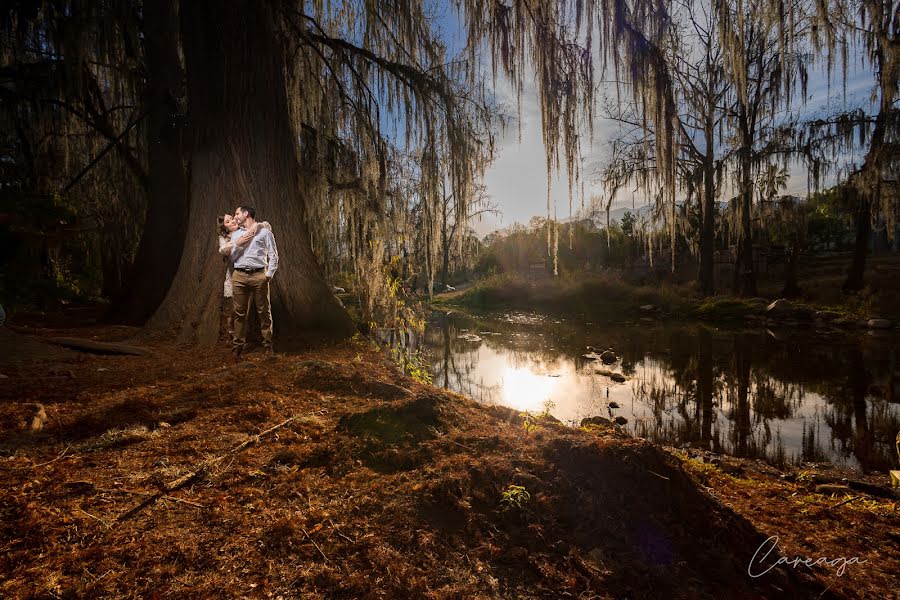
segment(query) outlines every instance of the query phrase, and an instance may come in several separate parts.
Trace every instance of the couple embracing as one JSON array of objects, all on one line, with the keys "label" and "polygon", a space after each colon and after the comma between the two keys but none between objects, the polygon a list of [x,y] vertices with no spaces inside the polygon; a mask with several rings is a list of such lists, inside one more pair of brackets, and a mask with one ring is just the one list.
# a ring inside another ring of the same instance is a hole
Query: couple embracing
[{"label": "couple embracing", "polygon": [[231,299],[231,318],[233,322],[233,353],[236,360],[242,355],[246,340],[247,318],[251,300],[256,306],[260,321],[264,351],[269,355],[273,354],[272,340],[273,326],[270,299],[270,284],[278,266],[278,254],[273,233],[268,222],[256,222],[256,210],[250,206],[239,206],[232,215],[228,214],[218,217],[218,231],[219,251],[227,260],[224,294],[226,302]]}]

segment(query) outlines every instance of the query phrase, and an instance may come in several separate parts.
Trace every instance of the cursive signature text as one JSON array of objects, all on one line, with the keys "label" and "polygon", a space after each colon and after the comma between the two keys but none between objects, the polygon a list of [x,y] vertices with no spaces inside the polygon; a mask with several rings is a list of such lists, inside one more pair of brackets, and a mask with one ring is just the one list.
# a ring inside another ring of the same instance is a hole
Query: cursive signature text
[{"label": "cursive signature text", "polygon": [[837,568],[836,574],[841,577],[849,564],[863,564],[869,561],[854,557],[842,557],[830,558],[824,557],[814,558],[797,556],[793,558],[780,557],[773,563],[767,566],[764,564],[769,555],[777,548],[778,536],[774,535],[764,541],[758,548],[752,558],[747,570],[749,576],[755,578],[764,575],[777,566],[783,564],[795,568],[799,565],[810,567],[818,565],[825,565]]}]

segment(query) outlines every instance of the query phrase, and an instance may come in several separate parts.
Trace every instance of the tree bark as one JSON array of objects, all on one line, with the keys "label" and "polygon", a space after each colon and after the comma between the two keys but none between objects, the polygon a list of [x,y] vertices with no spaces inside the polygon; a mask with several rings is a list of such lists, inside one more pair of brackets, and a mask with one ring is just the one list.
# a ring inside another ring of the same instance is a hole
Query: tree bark
[{"label": "tree bark", "polygon": [[142,236],[134,262],[127,276],[127,283],[112,301],[108,319],[136,325],[143,325],[162,302],[177,272],[187,226],[189,191],[182,144],[183,130],[177,99],[184,95],[184,73],[179,55],[179,28],[177,0],[149,0],[144,3],[144,28],[148,77],[145,101],[148,130],[148,202]]},{"label": "tree bark", "polygon": [[746,297],[752,297],[757,295],[755,269],[753,258],[753,241],[751,216],[752,204],[752,189],[750,155],[752,147],[748,141],[745,145],[746,156],[742,159],[744,163],[741,168],[741,220],[740,227],[738,259],[735,266],[735,272],[738,295]]},{"label": "tree bark", "polygon": [[[843,291],[855,291],[863,288],[866,257],[871,229],[872,208],[884,209],[881,202],[881,186],[885,164],[884,157],[889,139],[888,130],[896,128],[900,113],[895,107],[898,87],[900,87],[900,71],[896,68],[900,55],[900,39],[896,31],[896,19],[890,19],[890,12],[885,16],[885,8],[892,5],[872,0],[867,0],[865,7],[870,16],[873,33],[878,42],[874,54],[877,80],[880,93],[880,104],[868,151],[862,168],[852,176],[850,183],[854,190],[858,204],[856,223],[857,231],[852,263],[843,287]],[[893,35],[891,31],[889,23],[893,23]]]},{"label": "tree bark", "polygon": [[441,232],[442,246],[442,258],[441,283],[444,289],[446,288],[448,281],[449,274],[450,250],[450,236],[448,233],[448,219],[447,212],[448,208],[445,203],[442,209],[442,228]]},{"label": "tree bark", "polygon": [[792,246],[789,254],[785,269],[785,283],[782,292],[782,296],[786,298],[794,298],[800,296],[802,292],[797,281],[797,268],[801,251],[797,246]]},{"label": "tree bark", "polygon": [[701,292],[705,297],[715,293],[714,268],[715,222],[714,216],[715,202],[715,175],[713,163],[709,161],[704,167],[704,185],[701,215],[702,221],[700,235],[700,263],[699,280]]},{"label": "tree bark", "polygon": [[214,345],[218,336],[220,303],[224,268],[216,249],[214,218],[245,203],[257,208],[257,219],[272,222],[281,259],[271,290],[276,349],[349,335],[355,330],[350,318],[334,297],[313,254],[304,217],[304,197],[300,191],[297,141],[289,114],[282,51],[276,39],[275,16],[270,3],[245,0],[230,2],[226,10],[215,0],[182,1],[182,24],[193,142],[190,208],[186,241],[176,277],[162,305],[149,321],[152,328],[175,332],[180,340]]},{"label": "tree bark", "polygon": [[851,264],[845,281],[842,287],[842,291],[851,292],[860,290],[865,286],[864,278],[869,241],[871,234],[871,200],[866,191],[853,191],[857,201],[856,226],[856,235]]}]

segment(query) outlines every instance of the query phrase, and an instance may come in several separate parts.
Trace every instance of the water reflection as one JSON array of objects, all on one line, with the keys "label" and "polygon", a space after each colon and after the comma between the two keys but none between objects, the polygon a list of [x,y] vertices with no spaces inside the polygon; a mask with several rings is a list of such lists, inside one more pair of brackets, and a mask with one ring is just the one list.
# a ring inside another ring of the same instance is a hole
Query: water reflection
[{"label": "water reflection", "polygon": [[518,368],[506,367],[502,375],[501,381],[503,405],[525,411],[535,411],[544,406],[551,401],[554,385],[553,377],[537,374],[526,368]]},{"label": "water reflection", "polygon": [[[896,356],[899,342],[893,337],[827,335],[760,331],[722,332],[702,326],[669,326],[642,323],[629,326],[594,325],[524,313],[510,313],[475,317],[454,313],[434,313],[424,339],[430,351],[435,383],[471,396],[483,402],[507,405],[523,411],[540,412],[550,400],[554,416],[573,424],[588,416],[625,417],[631,433],[669,445],[689,444],[719,452],[775,462],[824,461],[866,470],[882,470],[896,464],[892,443],[900,425],[900,376]],[[609,366],[583,358],[586,345],[614,349],[621,360]]]}]

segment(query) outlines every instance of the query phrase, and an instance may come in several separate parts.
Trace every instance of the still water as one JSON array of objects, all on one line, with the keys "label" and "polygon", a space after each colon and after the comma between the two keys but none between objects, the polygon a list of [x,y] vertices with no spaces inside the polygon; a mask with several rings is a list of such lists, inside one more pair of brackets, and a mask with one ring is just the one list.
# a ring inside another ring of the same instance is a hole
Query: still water
[{"label": "still water", "polygon": [[[827,461],[841,466],[865,470],[896,468],[895,436],[900,428],[900,341],[897,336],[790,330],[771,331],[761,327],[738,331],[717,330],[706,325],[668,325],[643,321],[622,325],[598,324],[519,311],[473,316],[455,312],[434,312],[424,334],[435,385],[447,387],[479,400],[535,413],[546,410],[565,423],[578,424],[584,416],[625,417],[628,432],[666,445],[699,447],[738,456],[764,459],[776,464]],[[584,358],[590,345],[599,353],[611,348],[619,359],[611,365]]]}]

